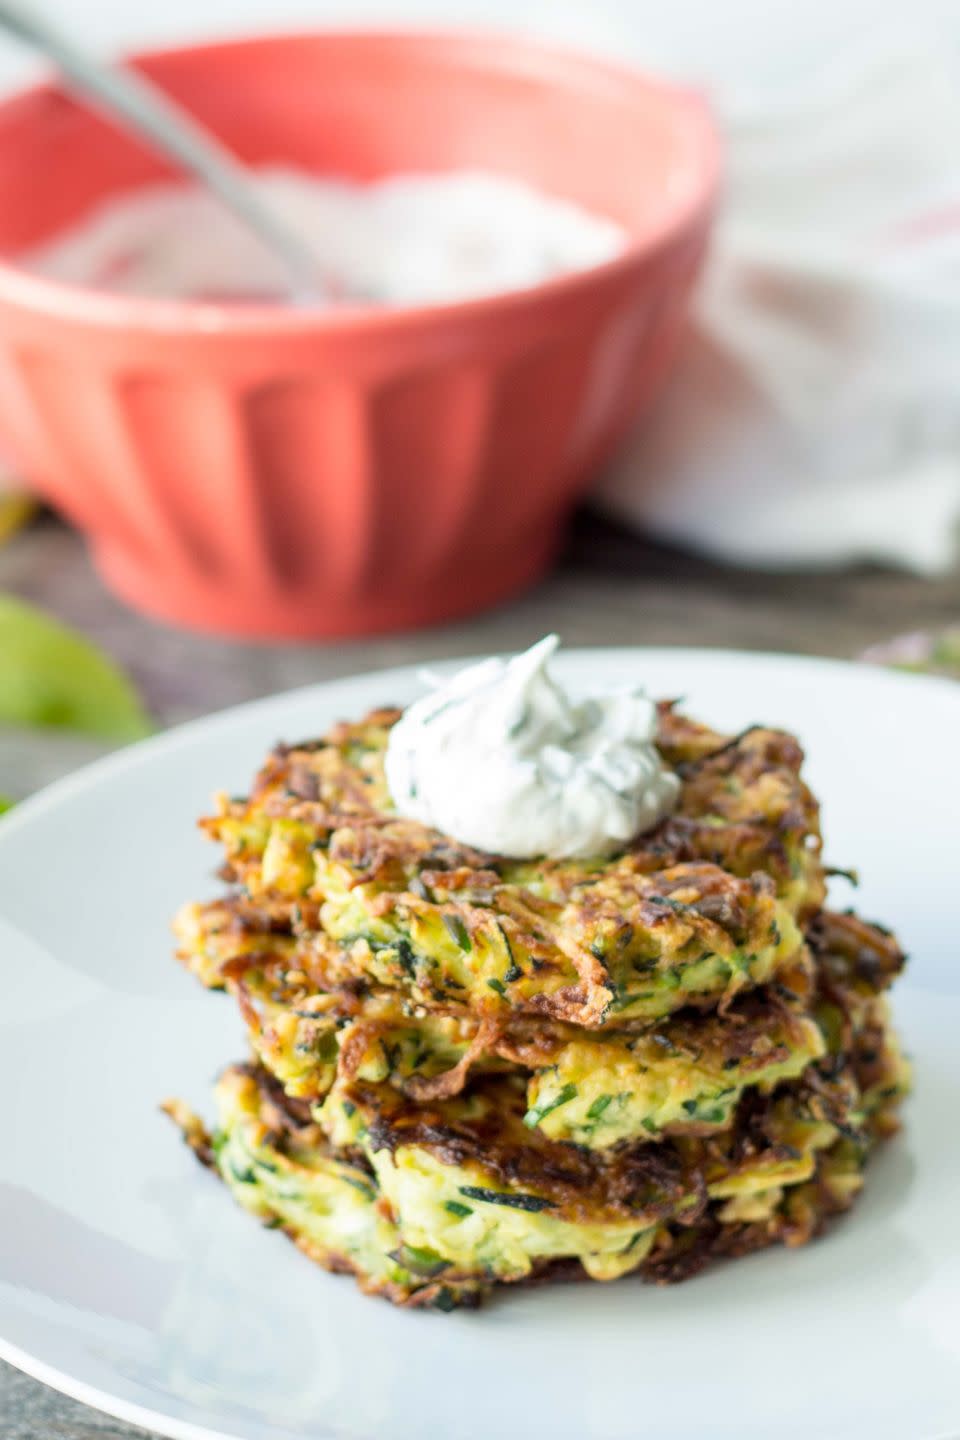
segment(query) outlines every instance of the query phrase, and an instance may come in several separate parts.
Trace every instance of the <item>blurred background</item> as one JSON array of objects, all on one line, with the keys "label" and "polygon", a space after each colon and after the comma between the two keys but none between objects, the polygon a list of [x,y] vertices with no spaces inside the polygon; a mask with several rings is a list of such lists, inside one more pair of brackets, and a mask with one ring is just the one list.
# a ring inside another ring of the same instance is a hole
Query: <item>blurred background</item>
[{"label": "blurred background", "polygon": [[[785,101],[793,89],[836,79],[839,68],[869,51],[894,53],[919,39],[935,47],[957,42],[958,8],[951,0],[919,0],[909,7],[865,0],[814,0],[800,8],[786,0],[721,0],[716,5],[680,0],[666,8],[649,0],[598,0],[586,6],[573,0],[525,0],[521,5],[502,0],[279,0],[207,0],[201,8],[176,0],[161,7],[131,7],[122,0],[47,0],[42,9],[46,16],[68,23],[93,47],[112,52],[179,43],[188,40],[285,28],[304,29],[330,25],[362,26],[424,25],[493,26],[556,39],[715,88],[726,101]],[[30,63],[12,54],[4,57],[0,73],[7,83],[18,83],[31,73]]]},{"label": "blurred background", "polygon": [[[911,6],[863,0],[720,0],[716,3],[578,0],[351,0],[215,0],[139,8],[116,0],[45,0],[41,12],[101,56],[233,35],[344,26],[482,27],[556,41],[694,88],[708,96],[721,137],[723,176],[709,254],[666,379],[644,403],[631,434],[576,487],[577,504],[561,550],[543,577],[479,613],[424,627],[371,622],[363,635],[242,634],[243,625],[192,627],[186,599],[175,622],[147,618],[105,586],[70,518],[21,499],[36,483],[0,438],[6,496],[0,524],[0,692],[8,695],[0,741],[0,791],[13,801],[122,737],[293,684],[403,660],[520,646],[555,628],[568,644],[694,644],[815,652],[952,669],[960,604],[956,546],[960,511],[960,156],[960,5],[954,0],[915,0]],[[64,665],[63,646],[85,643],[129,681],[134,709],[91,706],[88,690],[103,693],[103,670],[86,679],[85,659]],[[0,34],[0,86],[5,95],[47,73],[35,55]],[[32,169],[35,194],[61,183],[55,169]],[[631,183],[628,142],[618,160],[625,188]],[[63,365],[82,382],[81,370],[65,347]],[[9,261],[16,229],[6,200]],[[43,343],[59,344],[55,316]],[[42,630],[47,618],[71,632]]]}]

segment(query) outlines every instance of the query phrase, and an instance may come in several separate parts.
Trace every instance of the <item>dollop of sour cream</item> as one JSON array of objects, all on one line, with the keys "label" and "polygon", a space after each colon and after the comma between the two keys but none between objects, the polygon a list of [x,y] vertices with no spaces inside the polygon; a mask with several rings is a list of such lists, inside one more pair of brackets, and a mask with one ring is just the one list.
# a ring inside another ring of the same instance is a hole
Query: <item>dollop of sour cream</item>
[{"label": "dollop of sour cream", "polygon": [[386,778],[396,810],[475,848],[517,858],[604,857],[655,825],[675,807],[680,788],[679,776],[666,767],[655,745],[657,707],[640,691],[632,689],[574,702],[549,674],[548,663],[560,641],[552,634],[509,661],[493,658],[466,668],[409,707],[391,731],[386,757]]}]

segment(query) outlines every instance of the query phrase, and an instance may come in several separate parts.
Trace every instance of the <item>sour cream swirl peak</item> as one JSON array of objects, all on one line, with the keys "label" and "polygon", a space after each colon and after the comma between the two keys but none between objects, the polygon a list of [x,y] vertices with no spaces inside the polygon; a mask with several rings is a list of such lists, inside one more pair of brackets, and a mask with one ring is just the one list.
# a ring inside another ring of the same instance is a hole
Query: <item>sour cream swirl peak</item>
[{"label": "sour cream swirl peak", "polygon": [[475,848],[517,858],[547,857],[556,859],[609,855],[657,823],[675,807],[680,787],[679,777],[665,766],[655,744],[656,706],[641,690],[625,690],[574,702],[549,673],[548,662],[560,644],[552,634],[510,660],[492,658],[462,670],[410,706],[391,731],[386,757],[386,778],[396,810]]}]

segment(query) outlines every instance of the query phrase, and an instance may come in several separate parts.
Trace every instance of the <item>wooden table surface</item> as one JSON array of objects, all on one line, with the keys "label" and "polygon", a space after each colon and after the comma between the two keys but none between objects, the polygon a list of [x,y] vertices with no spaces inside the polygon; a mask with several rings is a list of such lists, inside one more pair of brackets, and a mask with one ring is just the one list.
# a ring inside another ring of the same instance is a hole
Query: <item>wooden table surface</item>
[{"label": "wooden table surface", "polygon": [[[565,557],[552,575],[530,592],[486,615],[430,631],[334,645],[238,644],[176,632],[134,616],[102,589],[77,538],[51,519],[37,526],[0,551],[0,587],[40,603],[95,638],[130,671],[158,720],[165,725],[279,690],[388,665],[524,647],[549,630],[557,630],[567,645],[640,644],[721,646],[853,657],[870,644],[904,631],[939,627],[960,622],[960,571],[935,582],[869,568],[826,575],[766,575],[730,570],[645,543],[585,514],[576,520]],[[63,1397],[0,1364],[0,1434],[4,1440],[90,1440],[143,1434]],[[102,747],[62,735],[0,732],[0,792],[21,797],[101,752]]]}]

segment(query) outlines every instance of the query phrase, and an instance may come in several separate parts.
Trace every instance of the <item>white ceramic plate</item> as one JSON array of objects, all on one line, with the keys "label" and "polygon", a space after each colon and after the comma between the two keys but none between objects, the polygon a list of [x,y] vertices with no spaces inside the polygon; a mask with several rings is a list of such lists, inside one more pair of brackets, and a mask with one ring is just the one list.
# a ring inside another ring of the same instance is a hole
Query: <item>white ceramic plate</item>
[{"label": "white ceramic plate", "polygon": [[477,1314],[403,1313],[310,1265],[278,1234],[260,1229],[192,1159],[156,1106],[161,1097],[179,1093],[206,1111],[214,1072],[243,1053],[239,1024],[227,999],[207,994],[171,960],[167,919],[183,898],[214,894],[216,853],[193,828],[214,788],[242,791],[268,745],[302,738],[378,703],[409,700],[420,690],[413,670],[375,674],[281,696],[191,725],[80,772],[0,822],[0,1085],[7,1102],[0,1148],[0,1355],[71,1395],[168,1436],[224,1440],[469,1440],[523,1435],[532,1440],[943,1440],[960,1435],[960,967],[957,901],[960,884],[960,686],[827,662],[711,652],[622,650],[570,653],[558,665],[575,688],[638,681],[658,695],[683,696],[692,713],[730,730],[760,719],[796,730],[808,748],[810,780],[823,799],[829,861],[861,868],[860,909],[894,925],[913,956],[895,1005],[917,1072],[905,1133],[876,1158],[861,1205],[807,1250],[767,1252],[666,1291],[634,1282],[514,1292]]}]

